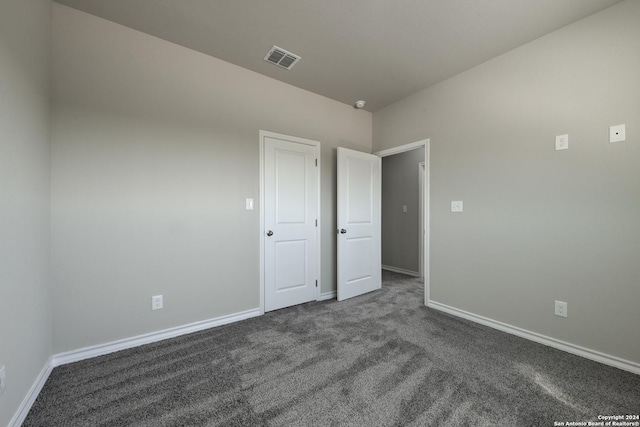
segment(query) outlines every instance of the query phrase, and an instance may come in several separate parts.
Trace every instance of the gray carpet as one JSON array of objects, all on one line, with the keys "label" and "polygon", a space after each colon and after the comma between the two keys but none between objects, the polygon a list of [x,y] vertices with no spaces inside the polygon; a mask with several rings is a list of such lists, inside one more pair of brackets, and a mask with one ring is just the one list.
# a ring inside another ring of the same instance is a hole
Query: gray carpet
[{"label": "gray carpet", "polygon": [[423,285],[416,279],[385,271],[382,290],[340,303],[333,301],[304,304],[248,320],[56,368],[51,375],[25,421],[24,426],[476,426],[554,426],[554,422],[597,420],[597,415],[640,414],[640,376],[600,364],[423,307]]}]

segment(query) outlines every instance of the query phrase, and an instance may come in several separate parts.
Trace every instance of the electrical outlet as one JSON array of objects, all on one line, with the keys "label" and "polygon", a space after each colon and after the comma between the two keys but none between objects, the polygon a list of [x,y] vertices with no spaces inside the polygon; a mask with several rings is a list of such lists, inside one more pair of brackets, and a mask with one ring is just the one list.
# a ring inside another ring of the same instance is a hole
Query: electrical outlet
[{"label": "electrical outlet", "polygon": [[566,135],[560,135],[556,136],[555,141],[555,149],[556,151],[563,150],[567,150],[568,148],[568,134],[564,134]]},{"label": "electrical outlet", "polygon": [[567,318],[567,303],[562,301],[557,301],[556,299],[555,304],[555,315],[558,316]]},{"label": "electrical outlet", "polygon": [[451,201],[451,212],[455,213],[459,213],[463,212],[463,201]]},{"label": "electrical outlet", "polygon": [[3,367],[0,367],[0,394],[1,394],[5,391],[6,385],[6,373],[5,366],[1,366]]},{"label": "electrical outlet", "polygon": [[156,296],[152,296],[152,310],[156,310],[164,308],[163,307],[163,295],[158,295]]}]

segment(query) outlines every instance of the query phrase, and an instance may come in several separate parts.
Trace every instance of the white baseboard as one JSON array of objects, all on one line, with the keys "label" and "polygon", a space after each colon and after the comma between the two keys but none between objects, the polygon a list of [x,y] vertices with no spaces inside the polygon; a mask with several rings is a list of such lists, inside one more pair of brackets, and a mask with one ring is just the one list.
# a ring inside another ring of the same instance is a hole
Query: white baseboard
[{"label": "white baseboard", "polygon": [[261,315],[260,308],[197,322],[173,328],[107,343],[83,348],[76,350],[61,353],[51,356],[36,379],[17,411],[9,423],[7,427],[20,427],[52,371],[55,367],[114,352],[179,336],[247,319]]},{"label": "white baseboard", "polygon": [[9,422],[8,427],[20,427],[26,418],[33,404],[37,398],[48,378],[53,368],[52,363],[53,357],[50,357],[43,367],[27,394],[20,405],[17,411]]},{"label": "white baseboard", "polygon": [[332,292],[327,292],[320,294],[317,300],[318,301],[323,301],[327,300],[336,299],[337,295],[337,292],[335,291],[330,291]]},{"label": "white baseboard", "polygon": [[459,317],[514,335],[573,354],[611,366],[640,375],[640,363],[635,362],[623,359],[594,350],[583,347],[533,332],[485,317],[481,316],[430,300],[429,299],[426,306]]},{"label": "white baseboard", "polygon": [[260,309],[254,309],[189,324],[164,330],[106,343],[61,353],[54,355],[52,361],[52,367],[55,367],[111,353],[118,351],[135,347],[207,329],[247,319],[261,315]]},{"label": "white baseboard", "polygon": [[394,267],[386,265],[383,265],[380,267],[384,270],[386,270],[398,273],[412,276],[416,277],[420,277],[420,273],[415,271],[403,269],[402,268]]},{"label": "white baseboard", "polygon": [[[7,427],[19,427],[24,421],[54,367],[118,351],[223,325],[247,319],[261,315],[259,308],[246,311],[181,326],[108,343],[57,354],[52,356],[44,366]],[[487,326],[508,333],[561,350],[640,375],[640,364],[539,334],[501,322],[448,306],[428,299],[427,306],[431,308]],[[319,294],[318,302],[336,298],[336,291]]]}]

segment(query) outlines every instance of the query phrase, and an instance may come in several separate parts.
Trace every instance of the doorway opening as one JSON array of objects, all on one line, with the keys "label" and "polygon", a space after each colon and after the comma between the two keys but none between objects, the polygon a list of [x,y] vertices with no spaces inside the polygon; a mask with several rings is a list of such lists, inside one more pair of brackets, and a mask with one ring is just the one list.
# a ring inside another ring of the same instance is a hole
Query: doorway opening
[{"label": "doorway opening", "polygon": [[374,153],[382,158],[382,264],[384,269],[423,278],[424,282],[424,301],[426,306],[429,294],[429,175],[429,140],[427,139]]}]

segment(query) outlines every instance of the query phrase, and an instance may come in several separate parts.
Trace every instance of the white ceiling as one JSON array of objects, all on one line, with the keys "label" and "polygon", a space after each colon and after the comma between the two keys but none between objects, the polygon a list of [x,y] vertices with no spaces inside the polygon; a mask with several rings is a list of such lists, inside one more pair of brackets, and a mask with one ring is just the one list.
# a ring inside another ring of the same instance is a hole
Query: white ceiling
[{"label": "white ceiling", "polygon": [[[293,85],[348,104],[360,99],[366,100],[366,110],[374,111],[501,54],[614,4],[621,0],[55,0],[58,2],[235,64]],[[263,58],[274,44],[302,57],[292,70],[286,70],[266,62]]]}]

